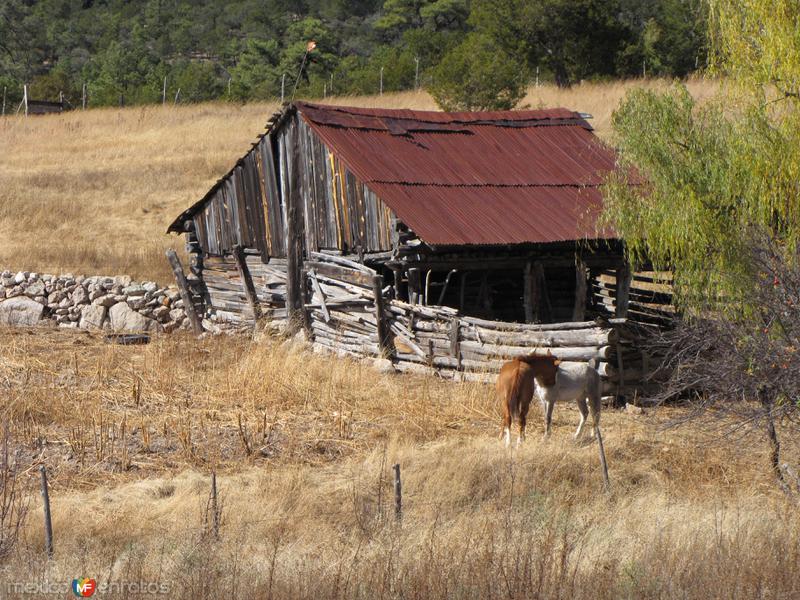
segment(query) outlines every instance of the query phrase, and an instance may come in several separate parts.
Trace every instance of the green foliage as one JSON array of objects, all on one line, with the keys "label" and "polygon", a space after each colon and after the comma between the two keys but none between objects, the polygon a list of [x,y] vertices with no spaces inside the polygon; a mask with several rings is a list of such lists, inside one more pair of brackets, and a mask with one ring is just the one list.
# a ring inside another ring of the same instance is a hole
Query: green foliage
[{"label": "green foliage", "polygon": [[[746,9],[735,2],[712,2],[716,26],[713,39],[717,69],[731,77],[739,93],[723,92],[716,100],[699,107],[679,84],[665,94],[640,90],[630,93],[613,118],[623,163],[636,168],[647,184],[630,186],[636,175],[622,176],[608,187],[606,217],[627,242],[634,259],[651,259],[658,268],[674,268],[683,300],[691,308],[714,306],[735,312],[750,311],[752,292],[759,284],[758,270],[747,247],[754,236],[765,235],[791,256],[800,238],[800,191],[796,185],[800,174],[800,102],[794,94],[800,81],[800,39],[796,34],[800,7],[785,1],[777,12],[773,2],[751,2]],[[744,24],[753,36],[742,42],[741,33],[732,23]]]},{"label": "green foliage", "polygon": [[446,55],[432,73],[433,82],[428,89],[440,107],[447,111],[468,110],[507,110],[513,108],[525,93],[525,80],[520,75],[520,66],[487,35],[472,33],[467,36],[463,42]]},{"label": "green foliage", "polygon": [[[481,73],[470,85],[484,81],[500,90],[511,89],[499,84],[509,63],[516,65],[522,83],[539,67],[543,81],[552,78],[564,85],[582,78],[639,73],[644,59],[650,72],[683,75],[697,60],[696,30],[706,23],[695,18],[693,8],[700,0],[328,0],[107,0],[3,0],[0,4],[0,80],[9,84],[9,96],[19,96],[23,82],[32,84],[37,93],[53,98],[61,91],[74,99],[86,82],[90,91],[89,105],[116,104],[123,95],[127,104],[160,101],[164,76],[169,98],[180,88],[182,101],[198,101],[218,97],[240,100],[277,98],[284,74],[290,91],[299,73],[298,96],[321,96],[332,84],[336,94],[378,92],[381,67],[385,90],[397,90],[430,83],[434,73],[446,73],[438,64],[469,65]],[[311,38],[319,44],[300,71],[306,44]],[[482,52],[480,61],[468,59],[464,53],[469,46]],[[482,68],[488,64],[500,65],[501,73],[493,74]],[[499,57],[489,57],[484,48],[495,48]],[[500,104],[507,105],[510,97],[507,92]]]}]

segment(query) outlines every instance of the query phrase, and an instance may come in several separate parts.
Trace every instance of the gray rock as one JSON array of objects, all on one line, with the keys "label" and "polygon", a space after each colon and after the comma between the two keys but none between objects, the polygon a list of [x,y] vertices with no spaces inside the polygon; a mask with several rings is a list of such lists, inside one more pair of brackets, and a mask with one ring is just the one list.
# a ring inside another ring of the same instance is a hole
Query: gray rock
[{"label": "gray rock", "polygon": [[45,285],[43,281],[37,279],[33,282],[29,284],[25,290],[25,295],[32,298],[37,296],[41,296],[45,295]]},{"label": "gray rock", "polygon": [[390,360],[385,358],[377,358],[372,361],[372,368],[379,373],[389,374],[390,373],[395,373],[395,369],[394,366]]},{"label": "gray rock", "polygon": [[109,295],[104,295],[99,297],[92,301],[92,304],[106,307],[110,307],[116,304],[117,300],[115,296]]},{"label": "gray rock", "polygon": [[89,294],[89,300],[92,302],[98,298],[99,298],[106,295],[106,291],[103,289],[96,286],[95,285],[95,289]]},{"label": "gray rock", "polygon": [[166,290],[166,294],[169,299],[172,303],[176,302],[180,297],[180,293],[175,289],[170,288]]},{"label": "gray rock", "polygon": [[171,309],[169,313],[170,320],[179,321],[186,317],[183,309]]},{"label": "gray rock", "polygon": [[44,296],[36,296],[35,298],[34,296],[34,301],[44,306],[48,305],[47,304],[47,298]]},{"label": "gray rock", "polygon": [[89,297],[87,291],[81,286],[77,286],[72,293],[72,300],[73,304],[77,305],[82,304],[89,304]]},{"label": "gray rock", "polygon": [[59,307],[62,308],[69,309],[72,305],[72,300],[69,298],[65,296],[59,303]]},{"label": "gray rock", "polygon": [[16,284],[20,284],[27,280],[28,273],[26,272],[19,272],[15,275],[14,279],[14,283]]},{"label": "gray rock", "polygon": [[144,308],[147,303],[146,299],[142,296],[133,296],[127,298],[127,304],[131,309],[135,310],[139,310]]},{"label": "gray rock", "polygon": [[126,275],[127,276],[117,276],[113,278],[114,285],[119,286],[123,288],[127,286],[131,285],[132,281],[131,277]]},{"label": "gray rock", "polygon": [[27,297],[21,296],[6,300],[0,303],[0,324],[15,326],[32,326],[37,324],[42,317],[44,310],[44,306]]},{"label": "gray rock", "polygon": [[169,308],[165,306],[160,306],[153,309],[152,317],[163,323],[168,320],[169,320],[170,312]]},{"label": "gray rock", "polygon": [[63,308],[58,308],[55,310],[55,314],[59,316],[65,316],[69,314],[70,310],[70,309],[65,307]]},{"label": "gray rock", "polygon": [[115,331],[121,331],[134,332],[149,331],[160,328],[157,322],[142,315],[129,307],[127,303],[120,302],[116,304],[109,309],[109,315],[111,324],[111,328]]},{"label": "gray rock", "polygon": [[63,322],[60,322],[58,326],[62,328],[76,328],[79,326],[78,322],[74,322],[67,321]]},{"label": "gray rock", "polygon": [[12,288],[6,290],[6,298],[11,299],[9,298],[17,297],[23,295],[24,291],[22,287],[17,285]]},{"label": "gray rock", "polygon": [[127,286],[123,288],[123,294],[130,296],[145,296],[146,290],[140,285],[136,284],[132,284]]},{"label": "gray rock", "polygon": [[104,306],[93,305],[89,305],[82,308],[79,328],[86,329],[101,329],[106,319],[108,309]]},{"label": "gray rock", "polygon": [[153,282],[144,282],[142,285],[143,289],[147,292],[153,293],[155,292],[159,289],[157,284]]},{"label": "gray rock", "polygon": [[48,295],[48,303],[53,303],[57,304],[63,301],[67,296],[63,291],[58,290],[53,292]]},{"label": "gray rock", "polygon": [[0,275],[0,277],[4,278],[8,278],[12,276],[13,274],[8,270],[4,270]]},{"label": "gray rock", "polygon": [[39,274],[34,272],[32,272],[28,274],[28,280],[31,281],[35,281],[39,279]]}]

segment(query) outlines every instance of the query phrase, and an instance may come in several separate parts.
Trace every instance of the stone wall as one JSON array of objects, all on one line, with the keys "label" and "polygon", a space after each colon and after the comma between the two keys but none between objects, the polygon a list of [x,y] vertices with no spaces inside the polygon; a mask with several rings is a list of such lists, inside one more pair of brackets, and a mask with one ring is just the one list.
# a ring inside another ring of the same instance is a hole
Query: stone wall
[{"label": "stone wall", "polygon": [[47,325],[69,328],[97,329],[118,332],[170,332],[180,327],[188,328],[188,324],[178,290],[175,286],[161,287],[153,282],[134,283],[129,277],[54,275],[25,272],[12,272],[7,270],[0,273],[0,325],[18,325],[22,326]]}]

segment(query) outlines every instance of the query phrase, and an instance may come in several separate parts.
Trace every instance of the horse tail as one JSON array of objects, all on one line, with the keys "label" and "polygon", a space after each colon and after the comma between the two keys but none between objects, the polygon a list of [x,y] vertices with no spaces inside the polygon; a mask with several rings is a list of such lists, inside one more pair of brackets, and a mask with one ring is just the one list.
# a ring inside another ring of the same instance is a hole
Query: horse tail
[{"label": "horse tail", "polygon": [[509,412],[513,420],[514,419],[519,419],[520,411],[520,404],[518,396],[520,384],[520,369],[522,364],[519,360],[514,362],[516,367],[510,393],[510,396],[508,400]]}]

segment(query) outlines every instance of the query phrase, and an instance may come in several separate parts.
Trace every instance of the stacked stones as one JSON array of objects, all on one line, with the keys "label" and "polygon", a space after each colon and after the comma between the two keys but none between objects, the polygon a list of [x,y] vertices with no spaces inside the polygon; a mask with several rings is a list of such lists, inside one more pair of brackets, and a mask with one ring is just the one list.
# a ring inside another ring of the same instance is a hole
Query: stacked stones
[{"label": "stacked stones", "polygon": [[182,326],[188,327],[179,293],[175,287],[161,288],[155,282],[134,283],[129,276],[106,277],[100,276],[87,277],[68,274],[58,276],[25,272],[3,271],[0,275],[0,324],[11,325],[35,325],[52,321],[60,327],[132,332],[170,332]]}]

